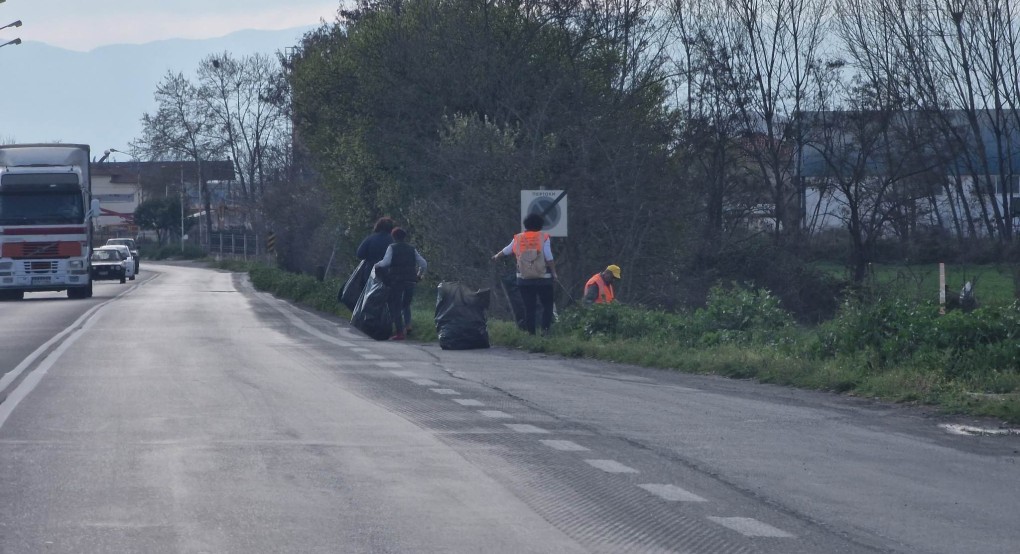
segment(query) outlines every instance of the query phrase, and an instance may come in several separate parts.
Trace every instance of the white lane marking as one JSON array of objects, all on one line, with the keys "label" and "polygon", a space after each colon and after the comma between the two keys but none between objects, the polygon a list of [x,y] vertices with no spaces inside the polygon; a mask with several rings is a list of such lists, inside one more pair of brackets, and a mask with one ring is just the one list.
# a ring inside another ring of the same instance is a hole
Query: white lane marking
[{"label": "white lane marking", "polygon": [[[69,329],[73,329],[69,337],[44,359],[35,370],[28,374],[18,386],[10,392],[5,400],[0,405],[0,428],[4,424],[17,405],[34,389],[53,365],[99,318],[102,314],[101,310],[115,299],[112,299],[99,305],[82,315]],[[46,348],[54,339],[64,336],[67,332],[62,332],[39,348]],[[74,329],[82,319],[93,315],[97,317],[89,317],[80,328]],[[26,361],[34,357],[35,351]],[[35,352],[41,352],[38,348]]]},{"label": "white lane marking", "polygon": [[453,399],[453,401],[463,406],[485,406],[481,401],[473,399]]},{"label": "white lane marking", "polygon": [[513,416],[505,412],[498,410],[479,410],[479,413],[487,417],[497,419],[512,419]]},{"label": "white lane marking", "polygon": [[380,360],[384,359],[384,356],[379,355],[375,354],[360,354],[361,357],[367,360]]},{"label": "white lane marking", "polygon": [[430,389],[432,392],[443,395],[459,395],[460,393],[455,390],[451,389],[437,388],[433,388],[435,389]]},{"label": "white lane marking", "polygon": [[957,424],[940,424],[939,426],[947,432],[954,435],[977,436],[1014,435],[1020,435],[1020,429],[1006,428],[986,428]]},{"label": "white lane marking", "polygon": [[423,386],[438,386],[438,383],[432,380],[423,378],[415,378],[409,380],[416,384]]},{"label": "white lane marking", "polygon": [[565,440],[541,440],[540,442],[554,449],[562,451],[588,451],[589,449],[571,441]]},{"label": "white lane marking", "polygon": [[588,459],[584,461],[601,470],[611,473],[639,473],[638,470],[629,467],[613,460]]},{"label": "white lane marking", "polygon": [[738,517],[716,517],[710,516],[708,519],[723,526],[749,537],[763,537],[792,538],[794,535],[781,530],[752,518]]},{"label": "white lane marking", "polygon": [[541,434],[548,434],[549,431],[530,424],[504,424],[509,428],[515,431],[520,433]]},{"label": "white lane marking", "polygon": [[73,323],[56,335],[40,346],[15,367],[0,378],[0,391],[4,390],[9,384],[19,378],[22,373],[30,366],[47,350],[54,344],[62,339],[69,334],[75,331],[76,328],[103,307],[125,293],[121,293],[115,297],[91,308],[83,314]]},{"label": "white lane marking", "polygon": [[[398,377],[407,378],[413,378],[418,377],[418,373],[411,371],[390,371],[390,373]],[[385,362],[379,362],[382,363],[387,363]]]},{"label": "white lane marking", "polygon": [[375,365],[382,368],[397,368],[402,367],[400,363],[384,361],[385,362],[376,362]]},{"label": "white lane marking", "polygon": [[353,352],[362,353],[372,352],[371,351],[371,350],[367,348],[357,347],[349,349]]},{"label": "white lane marking", "polygon": [[686,490],[671,484],[638,484],[639,487],[667,501],[674,502],[705,502],[705,499]]},{"label": "white lane marking", "polygon": [[267,293],[262,293],[260,296],[264,299],[273,299],[266,301],[270,306],[282,314],[289,320],[291,324],[309,334],[327,342],[343,347],[353,347],[354,343],[344,341],[320,331],[316,329],[294,315],[280,307],[280,304],[291,306],[283,301],[275,298]]}]

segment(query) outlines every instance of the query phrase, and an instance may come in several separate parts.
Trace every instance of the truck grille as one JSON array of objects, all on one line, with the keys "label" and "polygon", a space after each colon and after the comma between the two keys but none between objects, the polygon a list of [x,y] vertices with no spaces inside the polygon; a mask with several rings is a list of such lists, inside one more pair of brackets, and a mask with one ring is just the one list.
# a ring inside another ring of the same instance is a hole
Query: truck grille
[{"label": "truck grille", "polygon": [[52,242],[11,242],[3,244],[2,256],[7,258],[20,259],[63,258],[82,255],[82,247],[80,242],[74,241],[54,241]]},{"label": "truck grille", "polygon": [[58,261],[24,261],[24,269],[26,273],[50,273],[55,272],[58,268]]}]

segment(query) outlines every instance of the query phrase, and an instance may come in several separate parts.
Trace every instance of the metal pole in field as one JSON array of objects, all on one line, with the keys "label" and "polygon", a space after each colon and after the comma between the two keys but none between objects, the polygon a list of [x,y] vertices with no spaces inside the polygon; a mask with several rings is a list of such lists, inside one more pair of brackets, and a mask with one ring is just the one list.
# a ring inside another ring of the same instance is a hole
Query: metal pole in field
[{"label": "metal pole in field", "polygon": [[939,263],[939,301],[940,307],[939,311],[940,315],[944,315],[946,312],[946,288],[945,267],[945,263]]}]

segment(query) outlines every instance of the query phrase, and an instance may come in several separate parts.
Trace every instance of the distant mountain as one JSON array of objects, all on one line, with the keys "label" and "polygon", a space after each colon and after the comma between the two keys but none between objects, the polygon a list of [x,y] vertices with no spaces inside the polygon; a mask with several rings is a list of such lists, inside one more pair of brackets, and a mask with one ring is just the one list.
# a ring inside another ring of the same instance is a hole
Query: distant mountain
[{"label": "distant mountain", "polygon": [[142,114],[155,112],[154,90],[168,71],[179,72],[192,77],[201,60],[209,55],[228,52],[235,57],[260,53],[271,55],[299,44],[301,37],[316,26],[309,26],[279,31],[241,31],[220,38],[201,40],[171,39],[136,45],[116,45],[101,47],[85,53],[61,49],[41,43],[26,42],[0,49],[0,142],[58,142],[91,144],[94,156],[109,148],[127,150],[128,142],[140,136]]}]

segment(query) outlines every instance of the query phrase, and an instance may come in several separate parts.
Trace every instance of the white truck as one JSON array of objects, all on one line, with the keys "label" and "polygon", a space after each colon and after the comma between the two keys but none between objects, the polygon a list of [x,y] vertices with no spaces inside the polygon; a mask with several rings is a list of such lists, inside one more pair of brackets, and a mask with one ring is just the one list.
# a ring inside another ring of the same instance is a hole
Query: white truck
[{"label": "white truck", "polygon": [[90,172],[90,149],[88,145],[72,144],[19,144],[0,146],[0,300],[21,300],[26,292],[66,290],[68,298],[90,298],[93,293],[90,266],[92,247],[93,219],[100,214],[99,201],[92,199]]}]

